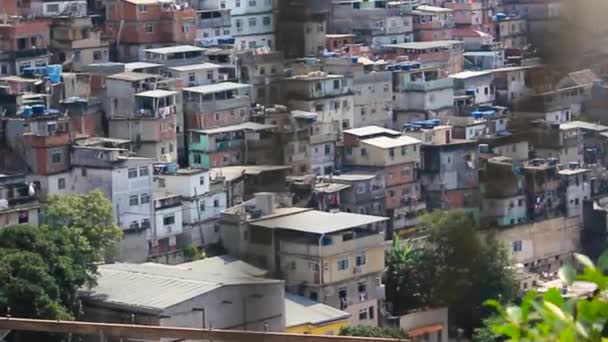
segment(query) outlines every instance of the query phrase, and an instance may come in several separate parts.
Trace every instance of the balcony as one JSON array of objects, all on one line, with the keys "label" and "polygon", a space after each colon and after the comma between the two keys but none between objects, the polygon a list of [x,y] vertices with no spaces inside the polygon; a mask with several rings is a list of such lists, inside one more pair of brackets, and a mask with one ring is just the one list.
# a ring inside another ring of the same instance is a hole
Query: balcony
[{"label": "balcony", "polygon": [[232,109],[240,108],[245,107],[249,107],[250,105],[248,96],[236,96],[236,97],[229,99],[198,103],[199,102],[190,102],[186,104],[186,109],[193,112],[200,113],[210,113]]},{"label": "balcony", "polygon": [[327,134],[323,134],[315,135],[310,137],[310,143],[314,145],[314,144],[318,144],[328,142],[333,142],[337,141],[337,133],[325,133]]},{"label": "balcony", "polygon": [[421,91],[425,92],[437,90],[447,88],[453,88],[454,84],[453,79],[445,78],[447,79],[439,79],[430,81],[422,82],[409,82],[405,83],[404,88],[405,91]]},{"label": "balcony", "polygon": [[15,58],[18,59],[29,58],[33,58],[48,55],[48,50],[44,48],[34,48],[32,49],[21,49],[14,52],[15,54]]}]

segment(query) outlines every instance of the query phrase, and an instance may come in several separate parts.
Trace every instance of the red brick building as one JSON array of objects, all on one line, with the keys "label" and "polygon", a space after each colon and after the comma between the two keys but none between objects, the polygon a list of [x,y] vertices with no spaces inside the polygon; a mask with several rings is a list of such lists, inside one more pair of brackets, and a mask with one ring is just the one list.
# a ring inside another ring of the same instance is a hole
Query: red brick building
[{"label": "red brick building", "polygon": [[196,15],[195,10],[172,2],[160,2],[156,0],[110,0],[106,8],[106,33],[109,39],[118,44],[118,57],[125,61],[134,61],[139,60],[143,49],[159,47],[170,45],[193,44],[196,34]]},{"label": "red brick building", "polygon": [[50,21],[47,19],[35,19],[29,20],[18,18],[12,18],[5,23],[0,24],[0,75],[12,75],[20,73],[25,67],[43,66],[47,65],[49,57],[47,48],[50,40]]}]

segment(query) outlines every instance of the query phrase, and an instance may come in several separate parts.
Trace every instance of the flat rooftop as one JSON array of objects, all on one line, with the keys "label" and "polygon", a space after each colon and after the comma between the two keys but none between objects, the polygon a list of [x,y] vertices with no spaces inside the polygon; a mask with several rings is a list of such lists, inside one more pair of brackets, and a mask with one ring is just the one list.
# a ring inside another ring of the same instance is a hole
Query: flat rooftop
[{"label": "flat rooftop", "polygon": [[287,328],[307,324],[315,326],[348,319],[350,314],[332,307],[312,300],[308,298],[286,293],[285,296],[285,324]]},{"label": "flat rooftop", "polygon": [[129,63],[124,63],[125,71],[131,71],[139,69],[153,68],[157,67],[161,67],[163,65],[159,64],[146,62],[133,62]]},{"label": "flat rooftop", "polygon": [[158,48],[149,49],[145,49],[144,52],[147,52],[157,54],[170,54],[174,53],[195,52],[201,52],[207,50],[205,49],[200,47],[189,45],[177,45],[179,46],[174,46]]},{"label": "flat rooftop", "polygon": [[383,222],[389,219],[384,217],[342,212],[332,213],[314,210],[309,210],[288,215],[272,218],[256,220],[250,221],[250,224],[271,229],[280,229],[291,230],[315,234],[327,234],[375,223]]},{"label": "flat rooftop", "polygon": [[208,135],[212,135],[217,134],[231,132],[247,130],[252,131],[256,131],[272,129],[278,127],[274,125],[269,125],[252,122],[245,122],[245,123],[206,130],[189,130],[189,131]]},{"label": "flat rooftop", "polygon": [[199,63],[201,64],[196,64],[180,66],[173,67],[167,68],[170,70],[181,72],[189,71],[204,70],[212,70],[221,68],[221,66],[217,64],[211,63]]},{"label": "flat rooftop", "polygon": [[381,148],[393,148],[415,144],[420,144],[423,142],[413,137],[407,136],[401,136],[394,138],[387,137],[381,136],[383,137],[378,137],[364,140],[360,143],[362,143]]},{"label": "flat rooftop", "polygon": [[158,98],[165,97],[173,95],[176,95],[177,93],[176,91],[172,91],[162,90],[158,89],[160,90],[151,90],[136,94],[136,96],[149,97]]},{"label": "flat rooftop", "polygon": [[386,133],[385,134],[400,136],[401,132],[386,128],[378,126],[367,126],[353,129],[345,130],[344,133],[353,135],[361,137],[362,136],[366,136],[380,134]]},{"label": "flat rooftop", "polygon": [[201,94],[211,94],[226,91],[234,90],[247,89],[251,87],[251,85],[239,83],[231,82],[223,82],[221,83],[184,88],[183,90],[186,91]]},{"label": "flat rooftop", "polygon": [[449,75],[449,78],[462,80],[465,79],[490,75],[492,74],[492,70],[485,70],[481,71],[464,71],[454,74]]},{"label": "flat rooftop", "polygon": [[599,124],[581,121],[571,121],[573,122],[569,122],[561,124],[560,125],[560,129],[572,129],[577,128],[585,130],[589,130],[593,131],[600,132],[608,131],[608,126],[606,126]]},{"label": "flat rooftop", "polygon": [[124,72],[110,75],[109,75],[105,78],[110,79],[128,81],[132,82],[137,81],[142,81],[147,79],[151,79],[160,78],[162,77],[159,75],[144,73],[135,72],[129,71]]},{"label": "flat rooftop", "polygon": [[388,44],[383,47],[390,48],[404,49],[417,50],[423,50],[437,48],[449,48],[455,45],[463,44],[461,41],[453,40],[440,40],[436,41],[418,42],[413,42],[394,44]]}]

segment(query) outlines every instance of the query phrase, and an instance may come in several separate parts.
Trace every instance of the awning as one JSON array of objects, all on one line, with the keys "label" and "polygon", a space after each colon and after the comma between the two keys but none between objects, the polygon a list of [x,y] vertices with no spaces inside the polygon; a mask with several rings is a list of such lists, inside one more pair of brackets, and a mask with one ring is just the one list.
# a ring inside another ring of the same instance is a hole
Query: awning
[{"label": "awning", "polygon": [[436,332],[443,330],[443,326],[440,324],[434,324],[436,325],[431,325],[423,327],[410,330],[407,333],[408,336],[413,338],[419,336]]}]

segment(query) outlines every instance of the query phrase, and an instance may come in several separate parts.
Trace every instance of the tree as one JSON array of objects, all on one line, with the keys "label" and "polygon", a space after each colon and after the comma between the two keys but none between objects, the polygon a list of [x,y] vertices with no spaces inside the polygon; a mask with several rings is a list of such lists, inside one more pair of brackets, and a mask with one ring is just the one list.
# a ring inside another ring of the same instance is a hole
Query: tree
[{"label": "tree", "polygon": [[429,306],[432,302],[432,298],[433,264],[424,249],[416,248],[408,243],[400,242],[396,235],[393,240],[392,248],[387,254],[387,269],[385,282],[387,290],[387,301],[392,304],[392,312],[403,314],[411,310]]},{"label": "tree", "polygon": [[499,242],[491,236],[480,236],[476,222],[470,213],[456,210],[444,212],[437,211],[423,216],[421,228],[428,235],[420,247],[407,246],[395,241],[391,252],[387,256],[388,267],[387,282],[387,298],[394,306],[393,314],[402,315],[415,308],[438,307],[448,306],[449,311],[450,327],[462,329],[467,336],[471,336],[475,327],[480,326],[483,319],[489,315],[490,310],[483,305],[484,299],[501,297],[508,301],[516,295],[516,284],[510,268],[511,264],[506,252]]},{"label": "tree", "polygon": [[94,283],[97,270],[96,264],[102,260],[106,250],[115,244],[121,233],[120,229],[113,222],[111,204],[99,190],[89,194],[79,195],[55,196],[50,199],[48,209],[48,223],[37,228],[30,226],[13,226],[0,229],[0,314],[6,313],[7,307],[11,308],[13,315],[24,317],[59,319],[73,318],[79,314],[80,306],[77,293],[80,288]]},{"label": "tree", "polygon": [[586,256],[578,254],[574,256],[584,269],[583,273],[577,275],[575,270],[570,266],[563,267],[559,272],[559,276],[564,284],[571,285],[575,280],[587,282],[596,285],[596,291],[587,297],[581,298],[576,296],[565,298],[558,289],[552,289],[541,295],[534,291],[527,292],[520,305],[504,305],[495,300],[489,300],[485,303],[496,310],[497,316],[495,320],[488,322],[487,326],[494,335],[494,339],[517,341],[555,341],[572,342],[577,341],[588,342],[605,340],[605,333],[608,321],[608,298],[606,294],[608,287],[608,278],[605,274],[608,270],[608,251],[603,253],[598,262],[598,267]]},{"label": "tree", "polygon": [[386,338],[401,339],[407,337],[405,333],[401,330],[397,328],[378,327],[364,326],[356,326],[352,327],[342,327],[338,335],[345,336],[370,337],[379,338]]}]

